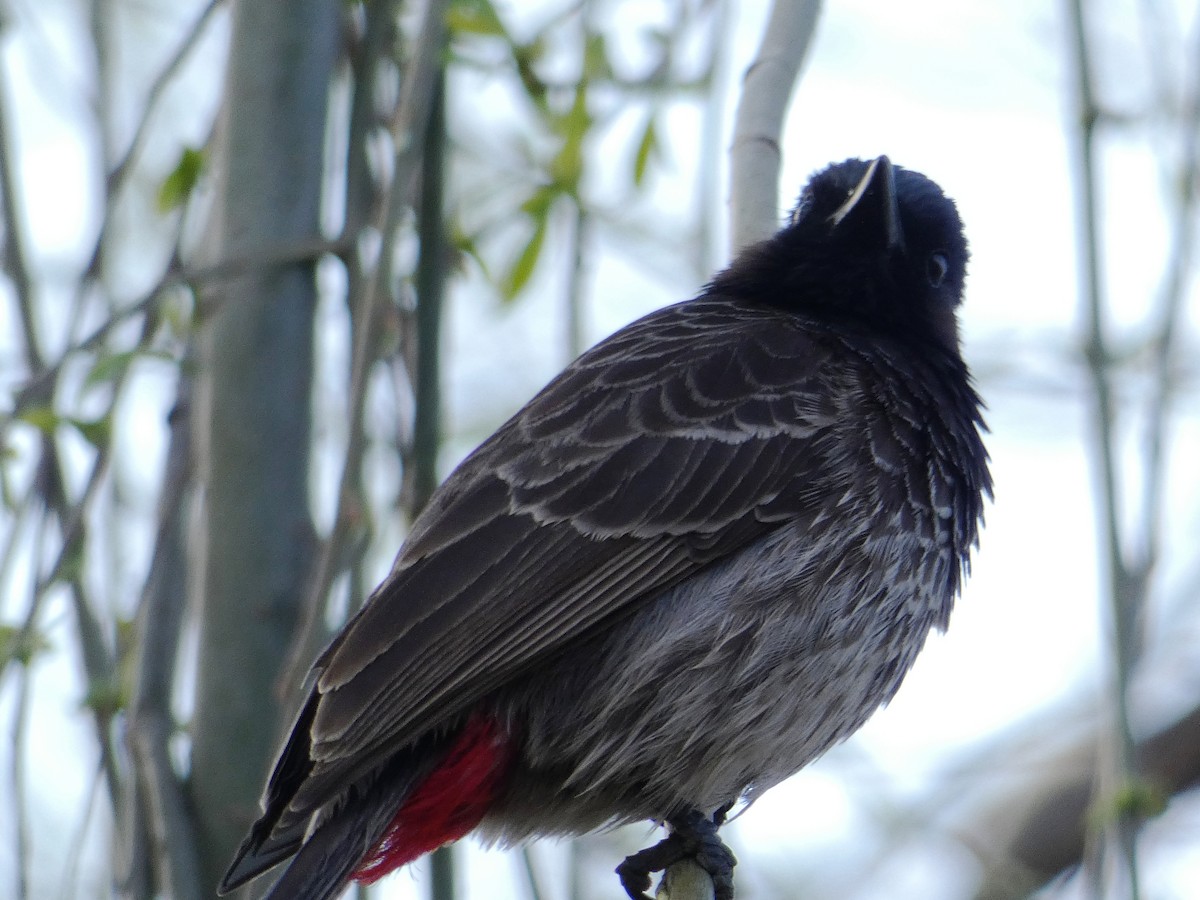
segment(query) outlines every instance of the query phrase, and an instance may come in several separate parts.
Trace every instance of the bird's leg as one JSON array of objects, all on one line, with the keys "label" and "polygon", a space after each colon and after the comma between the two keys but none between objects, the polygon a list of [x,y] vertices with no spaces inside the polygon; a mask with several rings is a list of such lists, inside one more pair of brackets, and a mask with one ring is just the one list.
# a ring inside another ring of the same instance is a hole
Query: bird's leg
[{"label": "bird's leg", "polygon": [[666,821],[671,833],[656,845],[627,857],[616,869],[622,884],[631,900],[650,900],[646,892],[652,884],[651,873],[661,871],[684,859],[692,859],[709,874],[713,882],[715,900],[733,900],[733,869],[737,861],[718,835],[718,829],[728,811],[727,807],[717,811],[711,819],[697,810],[690,810]]},{"label": "bird's leg", "polygon": [[684,857],[683,843],[677,834],[673,833],[654,846],[640,851],[625,858],[616,870],[623,887],[631,900],[652,900],[646,892],[652,885],[651,873],[663,870]]}]

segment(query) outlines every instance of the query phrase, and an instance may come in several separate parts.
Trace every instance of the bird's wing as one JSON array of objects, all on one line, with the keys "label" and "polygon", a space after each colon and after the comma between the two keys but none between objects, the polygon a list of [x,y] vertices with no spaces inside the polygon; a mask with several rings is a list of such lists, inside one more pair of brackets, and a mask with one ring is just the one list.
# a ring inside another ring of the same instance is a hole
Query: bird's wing
[{"label": "bird's wing", "polygon": [[581,357],[458,467],[418,520],[390,576],[317,663],[314,705],[277,767],[266,801],[290,828],[403,745],[459,714],[541,657],[560,651],[571,639],[760,535],[815,501],[842,493],[827,461],[831,428],[839,417],[839,398],[862,392],[837,380],[853,376],[852,367],[834,366],[827,344],[783,313],[703,299],[667,308],[630,326]]}]

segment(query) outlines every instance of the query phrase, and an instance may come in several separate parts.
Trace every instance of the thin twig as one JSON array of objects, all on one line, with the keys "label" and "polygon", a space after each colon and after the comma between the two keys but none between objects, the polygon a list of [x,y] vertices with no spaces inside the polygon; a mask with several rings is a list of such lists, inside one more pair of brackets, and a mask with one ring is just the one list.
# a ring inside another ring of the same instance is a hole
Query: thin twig
[{"label": "thin twig", "polygon": [[35,288],[29,262],[23,213],[24,207],[18,193],[19,180],[15,171],[16,162],[13,153],[13,141],[10,132],[10,115],[7,89],[10,82],[9,78],[0,78],[0,190],[2,194],[4,225],[4,260],[12,280],[24,337],[23,348],[27,370],[31,373],[38,373],[44,365],[35,313]]},{"label": "thin twig", "polygon": [[699,158],[696,174],[695,190],[699,201],[698,232],[696,246],[695,271],[698,279],[707,279],[718,267],[725,254],[725,245],[717,237],[719,225],[724,219],[723,202],[718,188],[727,94],[726,75],[731,54],[731,42],[727,38],[731,17],[731,0],[716,0],[712,11],[708,43],[710,48],[710,64],[706,73],[706,93],[703,106]]},{"label": "thin twig", "polygon": [[179,900],[203,900],[207,895],[203,892],[192,817],[179,780],[174,774],[169,755],[169,739],[173,729],[170,721],[157,714],[142,717],[133,741],[140,795],[147,805],[151,843],[155,850],[154,865],[161,895]]},{"label": "thin twig", "polygon": [[[41,366],[17,392],[14,407],[18,410],[36,407],[52,390],[52,385],[65,365],[78,354],[97,350],[116,328],[142,315],[153,315],[164,294],[172,288],[189,286],[194,289],[265,268],[286,266],[317,259],[326,254],[342,257],[353,249],[349,241],[317,239],[283,243],[252,254],[226,259],[214,264],[194,267],[184,267],[176,260],[171,263],[159,282],[136,300],[115,311],[80,341],[66,348],[53,364]],[[209,299],[199,310],[200,318],[211,316],[219,310],[220,304]],[[4,423],[4,418],[0,416],[0,428]]]},{"label": "thin twig", "polygon": [[370,270],[363,286],[363,294],[353,337],[349,403],[348,445],[339,485],[333,530],[319,552],[308,593],[275,690],[280,698],[289,697],[307,667],[317,625],[346,542],[346,530],[354,502],[354,459],[361,455],[365,438],[363,431],[366,390],[378,332],[377,323],[382,306],[382,287],[391,284],[385,275],[390,269],[393,251],[392,241],[409,193],[426,126],[434,73],[443,66],[446,0],[428,0],[415,46],[415,53],[405,71],[404,91],[390,125],[396,154],[392,188],[383,195],[370,230],[382,239],[379,263]]},{"label": "thin twig", "polygon": [[1099,454],[1098,487],[1100,491],[1102,541],[1108,564],[1108,599],[1112,633],[1113,666],[1112,681],[1113,720],[1111,737],[1107,743],[1116,784],[1108,786],[1115,794],[1101,800],[1112,843],[1118,853],[1117,864],[1126,876],[1131,900],[1140,896],[1136,841],[1140,818],[1132,803],[1120,801],[1117,795],[1126,795],[1137,786],[1135,747],[1131,724],[1129,692],[1136,655],[1136,622],[1144,599],[1145,576],[1137,577],[1126,560],[1120,528],[1119,493],[1115,443],[1115,409],[1110,370],[1111,354],[1104,327],[1104,284],[1100,261],[1099,215],[1098,208],[1099,188],[1096,166],[1097,127],[1103,115],[1095,96],[1086,21],[1081,0],[1070,0],[1068,14],[1076,84],[1078,124],[1075,166],[1078,182],[1081,295],[1087,332],[1085,353],[1093,398],[1094,436]]},{"label": "thin twig", "polygon": [[[36,646],[36,632],[37,618],[41,609],[41,599],[43,595],[35,590],[32,593],[20,626],[15,631],[11,639],[13,648],[30,648]],[[46,508],[43,502],[40,507],[41,519],[33,524],[32,539],[37,556],[32,551],[27,558],[40,560],[42,532],[46,525]],[[14,653],[0,659],[0,682],[4,678],[8,664],[21,662]],[[31,484],[29,504],[32,509],[34,495],[41,499],[37,493],[35,485]]]},{"label": "thin twig", "polygon": [[[115,145],[114,132],[115,117],[113,113],[114,80],[113,73],[112,34],[118,28],[115,12],[116,0],[93,0],[89,5],[89,23],[91,44],[95,57],[94,75],[95,83],[92,107],[92,119],[96,126],[100,157],[105,170],[109,167]],[[104,213],[106,220],[110,212],[107,208]],[[100,228],[100,234],[106,229]]]},{"label": "thin twig", "polygon": [[[46,434],[43,438],[43,459],[46,470],[45,501],[57,514],[61,536],[58,555],[36,588],[35,600],[39,602],[49,586],[62,579],[67,583],[76,619],[76,627],[85,672],[91,685],[112,689],[116,675],[115,649],[110,646],[105,625],[92,609],[78,566],[72,564],[82,555],[87,515],[108,475],[113,449],[111,439],[97,447],[83,490],[78,500],[71,502],[64,490],[65,473],[52,436]],[[102,703],[90,705],[111,802],[115,810],[120,810],[123,799],[121,768],[116,761],[112,744],[111,723],[116,710]],[[126,367],[114,380],[108,405],[104,418],[111,420],[129,381],[131,370]],[[153,322],[147,318],[134,350],[146,348],[153,336]]]},{"label": "thin twig", "polygon": [[[24,490],[23,494],[8,507],[6,542],[0,554],[0,586],[9,585],[13,575],[21,549],[22,534],[27,520],[32,513],[37,495],[36,486],[36,479],[30,479]],[[32,636],[32,631],[26,632],[18,631],[13,638],[15,646],[28,646],[27,642]],[[0,659],[0,683],[2,683],[7,664],[13,660],[10,654]],[[13,589],[0,587],[0,596],[13,596]],[[27,620],[26,627],[32,628],[32,620]]]},{"label": "thin twig", "polygon": [[[1037,732],[1028,732],[1022,741],[1045,748],[1036,759],[1023,760],[1017,785],[1000,796],[973,801],[968,822],[957,829],[962,840],[977,853],[984,872],[974,895],[977,900],[1013,900],[1030,896],[1048,882],[1077,867],[1085,851],[1086,832],[1089,826],[1089,806],[1104,776],[1098,769],[1096,750],[1105,726],[1088,724],[1064,744],[1060,733],[1047,739],[1047,725],[1061,732],[1061,715],[1046,718]],[[1179,796],[1200,784],[1200,706],[1177,718],[1172,724],[1139,740],[1136,752],[1140,769],[1165,798]],[[1002,738],[987,755],[974,761],[977,770],[994,774],[993,764],[1009,765],[1022,754],[1019,746]]]},{"label": "thin twig", "polygon": [[152,117],[171,82],[182,67],[191,51],[199,42],[210,20],[222,4],[224,0],[210,0],[183,37],[172,56],[152,83],[142,108],[142,113],[132,138],[125,153],[108,174],[106,180],[106,190],[109,197],[114,197],[122,190],[138,160],[145,143]]},{"label": "thin twig", "polygon": [[577,202],[573,205],[574,219],[570,235],[569,267],[566,297],[566,319],[565,340],[567,362],[572,361],[582,353],[585,348],[584,296],[589,238],[591,230],[589,213],[582,204]]},{"label": "thin twig", "polygon": [[193,828],[182,787],[170,763],[169,740],[174,730],[171,697],[178,648],[184,624],[187,600],[187,565],[185,500],[192,480],[193,457],[190,421],[193,385],[190,349],[183,361],[174,409],[170,416],[170,436],[153,555],[138,610],[138,647],[126,740],[136,775],[122,828],[128,843],[123,881],[129,895],[144,882],[136,870],[139,860],[136,843],[143,835],[149,838],[149,861],[154,873],[154,886],[162,895],[199,900],[200,873]]},{"label": "thin twig", "polygon": [[[44,356],[41,349],[34,309],[34,286],[24,241],[24,228],[12,160],[8,126],[9,117],[5,83],[0,83],[0,185],[3,191],[8,261],[12,272],[22,327],[23,348],[28,372],[35,381],[44,369]],[[84,508],[94,493],[107,461],[107,453],[99,450],[81,504],[73,508],[64,491],[62,462],[52,435],[42,435],[39,464],[47,505],[54,510],[63,533],[59,558],[51,570],[51,580],[62,574],[64,564],[78,548]],[[74,574],[66,579],[75,611],[85,670],[90,679],[107,684],[114,666],[98,621],[92,612],[80,575]],[[117,804],[119,773],[108,736],[108,719],[102,711],[93,708],[95,724],[99,733],[101,753],[109,780],[110,799]],[[38,397],[47,403],[52,395],[52,383],[42,383]],[[36,609],[48,580],[35,590],[32,613],[36,616]]]},{"label": "thin twig", "polygon": [[1166,453],[1167,420],[1178,385],[1176,376],[1178,327],[1185,303],[1191,273],[1196,233],[1196,215],[1198,200],[1197,172],[1200,167],[1200,22],[1194,27],[1190,78],[1185,77],[1181,93],[1187,102],[1178,123],[1181,152],[1173,159],[1168,149],[1161,154],[1168,174],[1164,181],[1166,199],[1170,212],[1170,241],[1157,330],[1153,343],[1155,350],[1152,394],[1147,415],[1146,432],[1146,469],[1144,499],[1142,504],[1141,529],[1145,537],[1143,560],[1147,576],[1157,560],[1160,550]]},{"label": "thin twig", "polygon": [[87,835],[90,829],[91,820],[98,806],[97,801],[104,774],[103,766],[97,766],[93,773],[87,792],[87,798],[80,816],[75,835],[64,842],[64,846],[70,849],[62,876],[58,893],[61,900],[71,900],[79,895],[78,875]]},{"label": "thin twig", "polygon": [[[20,668],[15,688],[16,694],[11,729],[11,775],[12,809],[16,855],[15,860],[16,900],[28,899],[29,864],[31,853],[29,829],[29,814],[25,791],[28,782],[25,773],[25,741],[29,710],[30,670],[28,663],[23,663]],[[31,612],[37,606],[31,602]]]},{"label": "thin twig", "polygon": [[[31,857],[28,810],[25,794],[27,783],[25,772],[25,732],[28,720],[28,702],[31,686],[30,661],[36,650],[34,634],[42,600],[36,589],[31,594],[22,626],[14,639],[16,648],[25,648],[26,659],[17,661],[20,666],[15,689],[16,695],[11,730],[11,782],[16,866],[14,874],[17,900],[28,900],[28,868]],[[36,560],[41,559],[46,531],[50,526],[47,510],[43,506],[41,518],[34,528],[30,558]],[[0,661],[0,675],[9,660],[14,656]]]},{"label": "thin twig", "polygon": [[529,846],[522,846],[519,854],[522,861],[522,867],[528,891],[529,900],[544,900],[545,895],[541,888],[541,884],[533,854],[533,848]]}]

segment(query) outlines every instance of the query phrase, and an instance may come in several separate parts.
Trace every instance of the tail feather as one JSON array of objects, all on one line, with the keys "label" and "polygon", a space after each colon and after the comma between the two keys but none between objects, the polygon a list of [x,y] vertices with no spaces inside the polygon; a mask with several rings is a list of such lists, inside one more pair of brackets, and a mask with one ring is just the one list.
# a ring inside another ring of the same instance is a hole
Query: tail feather
[{"label": "tail feather", "polygon": [[276,836],[271,839],[269,845],[258,847],[262,840],[253,830],[245,839],[239,847],[233,861],[220,882],[217,892],[220,895],[225,895],[295,854],[300,849],[303,838],[303,831],[299,830],[293,835],[285,837]]},{"label": "tail feather", "polygon": [[[319,812],[316,826],[290,812],[279,787],[289,781],[291,766],[283,765],[296,749],[288,745],[268,793],[267,811],[243,843],[219,888],[221,894],[232,890],[290,857],[294,857],[264,900],[333,900],[351,880],[369,883],[441,845],[459,839],[477,825],[493,801],[512,758],[511,738],[494,719],[475,715],[455,732],[428,735],[396,754],[381,771],[354,784]],[[281,802],[285,813],[275,811]]]},{"label": "tail feather", "polygon": [[228,893],[296,853],[303,841],[309,815],[296,816],[289,805],[296,789],[312,771],[313,765],[310,756],[310,727],[320,698],[315,688],[298,715],[287,742],[277,760],[261,802],[263,814],[253,826],[240,846],[218,889],[219,894]]},{"label": "tail feather", "polygon": [[295,834],[271,834],[268,840],[259,844],[259,836],[253,832],[246,839],[221,883],[219,893],[227,893],[289,857],[293,859],[263,900],[331,900],[343,890],[362,861],[382,839],[407,798],[437,764],[436,755],[416,763],[406,754],[378,776],[351,787],[306,838],[302,831]]},{"label": "tail feather", "polygon": [[290,864],[263,900],[332,900],[346,887],[362,859],[379,843],[405,799],[425,773],[421,772],[378,781],[370,790],[358,793],[317,828],[301,846]]}]

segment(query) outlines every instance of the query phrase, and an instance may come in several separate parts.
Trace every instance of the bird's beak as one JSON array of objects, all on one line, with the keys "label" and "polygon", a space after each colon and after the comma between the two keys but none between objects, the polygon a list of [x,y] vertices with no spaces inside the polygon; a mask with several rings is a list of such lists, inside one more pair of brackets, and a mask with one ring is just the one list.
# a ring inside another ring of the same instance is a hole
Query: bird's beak
[{"label": "bird's beak", "polygon": [[896,196],[894,169],[887,156],[881,156],[871,162],[863,176],[842,206],[831,215],[829,221],[832,230],[852,231],[869,240],[871,245],[890,251],[904,250],[904,242]]}]

